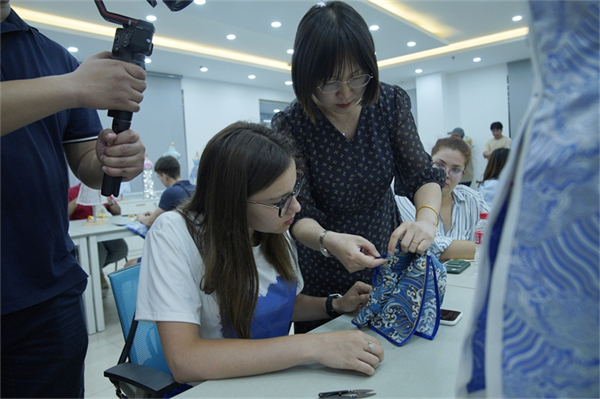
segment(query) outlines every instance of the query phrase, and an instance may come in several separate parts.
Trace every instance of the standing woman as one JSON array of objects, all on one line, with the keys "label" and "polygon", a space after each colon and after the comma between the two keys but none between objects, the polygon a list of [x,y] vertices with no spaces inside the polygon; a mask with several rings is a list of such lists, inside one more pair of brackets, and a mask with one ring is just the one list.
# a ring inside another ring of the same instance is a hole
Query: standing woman
[{"label": "standing woman", "polygon": [[[403,89],[380,82],[373,39],[365,21],[352,7],[342,2],[334,1],[313,6],[302,19],[297,30],[292,61],[293,85],[297,100],[273,118],[273,127],[291,132],[307,167],[306,180],[299,197],[303,207],[292,227],[292,236],[303,245],[298,246],[299,262],[305,282],[304,293],[308,295],[324,296],[345,292],[357,280],[371,282],[372,268],[383,263],[379,251],[392,254],[399,238],[403,250],[422,253],[429,247],[435,236],[444,178],[440,171],[431,167],[431,161],[419,138],[410,109],[410,99]],[[395,193],[413,199],[418,210],[416,222],[402,223],[390,185],[395,176]],[[304,332],[320,324],[302,325],[296,322],[296,331]]]},{"label": "standing woman", "polygon": [[156,322],[168,367],[178,382],[184,383],[261,374],[284,369],[314,360],[332,368],[355,370],[372,376],[384,355],[379,341],[356,329],[317,334],[287,335],[292,321],[327,318],[330,312],[344,313],[355,311],[369,299],[370,286],[359,281],[343,296],[331,301],[302,294],[303,279],[298,269],[295,247],[287,232],[301,206],[295,197],[303,182],[302,175],[297,173],[293,142],[290,137],[257,124],[239,122],[228,126],[209,141],[200,160],[196,190],[190,201],[176,210],[163,213],[156,219],[145,240],[138,290],[136,319]]}]

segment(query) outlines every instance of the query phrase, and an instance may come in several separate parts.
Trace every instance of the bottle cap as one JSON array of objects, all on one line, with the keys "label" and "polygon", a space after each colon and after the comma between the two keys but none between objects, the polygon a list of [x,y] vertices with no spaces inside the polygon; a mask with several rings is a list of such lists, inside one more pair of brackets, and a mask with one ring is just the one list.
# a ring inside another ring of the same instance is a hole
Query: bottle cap
[{"label": "bottle cap", "polygon": [[487,219],[488,215],[488,213],[486,212],[481,212],[479,216],[480,216],[480,219]]}]

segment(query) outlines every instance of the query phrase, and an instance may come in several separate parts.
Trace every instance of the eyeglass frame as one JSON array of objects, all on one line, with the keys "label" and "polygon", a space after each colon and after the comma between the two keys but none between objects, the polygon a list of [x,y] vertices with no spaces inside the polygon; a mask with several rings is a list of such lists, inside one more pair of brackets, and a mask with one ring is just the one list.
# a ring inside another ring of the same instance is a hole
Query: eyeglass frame
[{"label": "eyeglass frame", "polygon": [[275,209],[277,209],[279,218],[282,218],[287,212],[292,202],[294,196],[297,196],[301,189],[303,185],[305,180],[305,176],[304,175],[299,178],[292,192],[287,196],[283,200],[277,204],[267,204],[254,201],[250,200],[247,200],[248,203],[254,204]]},{"label": "eyeglass frame", "polygon": [[[336,92],[340,90],[343,84],[348,84],[352,89],[356,89],[364,87],[368,85],[373,77],[373,75],[369,74],[361,74],[363,75],[359,75],[352,78],[347,81],[341,81],[337,80],[324,82],[317,86],[318,89],[324,94],[331,94]],[[350,84],[351,81],[358,78],[365,77],[363,76],[368,76],[368,80],[363,84],[361,86],[355,87]],[[339,83],[339,87],[335,90],[326,92],[327,91],[323,91],[322,86],[326,84],[335,83]]]},{"label": "eyeglass frame", "polygon": [[453,168],[449,170],[448,167],[444,164],[437,162],[432,162],[432,166],[436,168],[445,170],[448,175],[454,180],[459,179],[465,172],[465,170],[457,168]]}]

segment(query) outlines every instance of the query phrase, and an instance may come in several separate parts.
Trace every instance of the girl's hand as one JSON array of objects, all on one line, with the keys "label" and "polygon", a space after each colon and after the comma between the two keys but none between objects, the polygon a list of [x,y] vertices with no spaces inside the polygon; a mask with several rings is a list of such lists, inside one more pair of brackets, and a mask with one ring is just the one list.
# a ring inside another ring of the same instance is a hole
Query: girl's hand
[{"label": "girl's hand", "polygon": [[356,312],[362,309],[369,299],[371,290],[371,286],[362,282],[358,281],[340,298],[333,300],[332,305],[333,309],[339,314]]},{"label": "girl's hand", "polygon": [[326,366],[338,369],[343,369],[359,371],[367,375],[373,375],[378,365],[384,358],[384,351],[379,340],[359,330],[349,330],[326,333],[314,334],[316,343],[312,347],[314,351],[313,356],[318,362]]}]

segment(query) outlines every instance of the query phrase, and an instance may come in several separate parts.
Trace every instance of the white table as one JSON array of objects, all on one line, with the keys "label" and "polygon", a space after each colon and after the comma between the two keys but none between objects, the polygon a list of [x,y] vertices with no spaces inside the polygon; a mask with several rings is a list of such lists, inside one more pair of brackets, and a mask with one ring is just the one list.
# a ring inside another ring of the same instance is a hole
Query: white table
[{"label": "white table", "polygon": [[[108,218],[107,223],[98,225],[94,224],[86,224],[87,220],[82,220],[70,221],[70,231],[76,232],[76,234],[81,234],[85,237],[87,246],[87,256],[89,268],[86,271],[90,277],[90,280],[86,291],[90,290],[92,296],[93,306],[86,306],[86,318],[90,312],[93,315],[95,328],[87,328],[90,334],[97,332],[103,331],[105,328],[101,281],[100,276],[101,270],[99,262],[97,243],[100,242],[135,236],[137,235],[124,226],[113,223],[116,217]],[[81,257],[85,257],[80,245]]]},{"label": "white table", "polygon": [[[90,276],[89,259],[89,254],[87,240],[87,232],[80,227],[70,225],[69,230],[69,235],[78,249],[78,260],[83,270]],[[96,332],[96,324],[92,288],[91,290],[89,282],[84,292],[83,297],[88,334],[92,334]]]},{"label": "white table", "polygon": [[[443,308],[463,311],[463,319],[455,326],[440,325],[437,335],[433,341],[414,336],[403,347],[397,347],[376,333],[367,328],[361,329],[380,340],[385,350],[385,358],[373,376],[366,376],[360,373],[329,368],[316,363],[302,365],[278,372],[258,376],[208,381],[182,393],[177,397],[230,398],[317,398],[319,392],[347,389],[373,389],[377,392],[373,399],[404,397],[454,397],[458,371],[460,354],[469,324],[474,293],[474,285],[467,287],[474,279],[474,269],[470,267],[460,275],[449,275]],[[355,329],[349,316],[342,316],[318,328],[313,332],[323,332]]]}]

